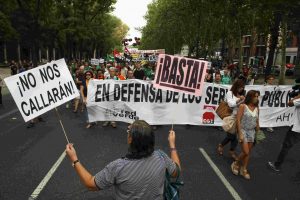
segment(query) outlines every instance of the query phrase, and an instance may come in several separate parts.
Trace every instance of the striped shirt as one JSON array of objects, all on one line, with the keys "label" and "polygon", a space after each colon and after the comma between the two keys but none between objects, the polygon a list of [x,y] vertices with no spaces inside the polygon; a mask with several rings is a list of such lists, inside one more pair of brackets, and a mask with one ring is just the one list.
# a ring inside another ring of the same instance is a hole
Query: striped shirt
[{"label": "striped shirt", "polygon": [[95,182],[97,186],[101,189],[105,189],[113,187],[113,198],[117,200],[121,200],[128,199],[133,200],[138,199],[163,200],[163,194],[165,177],[166,169],[168,170],[169,174],[173,174],[176,169],[176,165],[164,152],[160,151],[154,151],[152,155],[146,158],[138,159],[129,159],[125,158],[116,160],[107,165],[102,171],[98,172],[95,176]]}]

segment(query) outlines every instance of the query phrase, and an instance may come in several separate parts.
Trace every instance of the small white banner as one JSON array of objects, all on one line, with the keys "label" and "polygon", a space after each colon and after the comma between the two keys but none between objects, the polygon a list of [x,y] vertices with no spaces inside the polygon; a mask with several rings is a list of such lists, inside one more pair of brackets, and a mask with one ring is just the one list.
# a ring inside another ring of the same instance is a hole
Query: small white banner
[{"label": "small white banner", "polygon": [[91,59],[91,65],[99,65],[100,61],[99,59]]},{"label": "small white banner", "polygon": [[71,75],[66,64],[64,59],[59,59],[61,60],[54,61],[38,67],[4,79],[5,82],[22,116],[25,121],[26,122],[58,106],[73,99],[79,95],[78,91]]}]

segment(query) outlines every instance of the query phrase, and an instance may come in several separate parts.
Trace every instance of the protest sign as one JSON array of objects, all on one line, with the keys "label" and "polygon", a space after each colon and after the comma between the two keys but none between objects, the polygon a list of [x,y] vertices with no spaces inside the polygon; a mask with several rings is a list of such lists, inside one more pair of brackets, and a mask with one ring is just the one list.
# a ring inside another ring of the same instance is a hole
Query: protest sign
[{"label": "protest sign", "polygon": [[99,65],[100,61],[101,60],[93,58],[92,60],[91,58],[91,65]]},{"label": "protest sign", "polygon": [[164,54],[160,54],[158,58],[154,82],[154,87],[173,91],[178,92],[185,92],[183,93],[193,94],[197,96],[201,96],[204,81],[207,67],[207,61],[198,60],[185,58],[186,57],[177,57],[169,55]]},{"label": "protest sign", "polygon": [[[176,124],[184,124],[214,126],[222,126],[222,121],[215,112],[221,99],[224,99],[231,86],[205,83],[201,96],[196,96],[183,93],[162,90],[154,88],[151,82],[136,80],[117,81],[111,80],[99,81],[101,80],[94,80],[89,83],[88,89],[87,104],[88,113],[90,121],[121,121],[130,123],[137,119],[141,119],[146,120],[150,125]],[[252,86],[246,86],[245,90],[256,90],[260,91],[260,123],[261,127],[266,127],[289,126],[292,118],[293,108],[288,107],[289,96],[288,94],[292,86],[279,86],[279,87],[256,85]]]},{"label": "protest sign", "polygon": [[133,48],[129,49],[127,49],[131,57],[133,62],[147,61],[152,62],[156,62],[158,58],[159,54],[163,54],[165,53],[165,49],[149,50],[140,50]]},{"label": "protest sign", "polygon": [[79,95],[78,91],[70,73],[64,59],[59,59],[61,60],[54,61],[38,67],[4,79],[5,82],[22,116],[25,121],[26,122],[58,106],[62,104],[71,100]]}]

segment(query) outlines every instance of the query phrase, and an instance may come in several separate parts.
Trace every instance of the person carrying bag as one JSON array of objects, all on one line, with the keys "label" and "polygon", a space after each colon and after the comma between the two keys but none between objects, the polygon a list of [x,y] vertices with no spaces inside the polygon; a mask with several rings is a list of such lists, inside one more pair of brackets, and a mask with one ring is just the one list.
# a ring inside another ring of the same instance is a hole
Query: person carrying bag
[{"label": "person carrying bag", "polygon": [[236,116],[238,108],[238,107],[244,100],[245,99],[244,94],[244,89],[245,85],[243,81],[239,79],[232,84],[231,90],[227,92],[226,97],[224,101],[220,103],[221,108],[218,108],[216,111],[222,120],[223,118],[223,123],[222,127],[226,133],[226,136],[222,142],[218,144],[217,151],[219,155],[223,155],[223,150],[224,146],[230,142],[231,142],[231,146],[229,152],[230,155],[235,161],[237,158],[235,151],[235,147],[236,148],[238,143],[236,135]]}]

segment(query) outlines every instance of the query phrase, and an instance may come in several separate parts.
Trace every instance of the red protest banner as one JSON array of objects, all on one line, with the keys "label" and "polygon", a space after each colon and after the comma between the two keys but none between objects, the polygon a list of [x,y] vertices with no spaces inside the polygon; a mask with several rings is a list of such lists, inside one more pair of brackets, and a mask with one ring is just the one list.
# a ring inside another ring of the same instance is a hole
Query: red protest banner
[{"label": "red protest banner", "polygon": [[199,60],[182,57],[173,56],[165,54],[160,54],[158,58],[157,63],[155,78],[153,84],[155,88],[164,89],[178,92],[182,92],[190,94],[194,94],[196,96],[201,96],[203,85],[207,67],[208,62],[206,61]]}]

